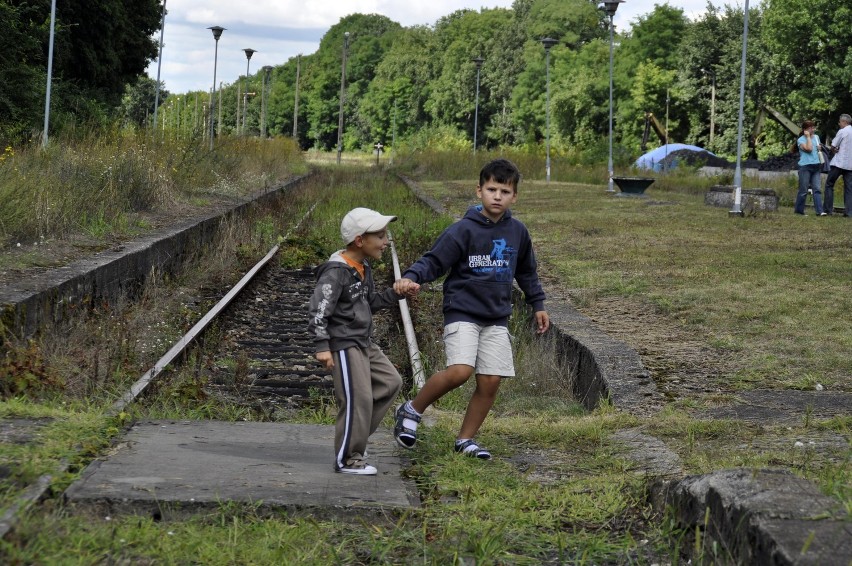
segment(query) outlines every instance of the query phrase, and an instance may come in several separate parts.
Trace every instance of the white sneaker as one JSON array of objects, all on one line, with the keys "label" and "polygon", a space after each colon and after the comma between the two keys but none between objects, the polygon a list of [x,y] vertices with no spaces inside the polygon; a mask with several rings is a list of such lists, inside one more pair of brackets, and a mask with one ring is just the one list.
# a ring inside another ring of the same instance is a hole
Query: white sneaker
[{"label": "white sneaker", "polygon": [[377,469],[374,467],[363,462],[358,462],[347,466],[341,467],[335,467],[335,471],[339,473],[357,475],[377,475]]}]

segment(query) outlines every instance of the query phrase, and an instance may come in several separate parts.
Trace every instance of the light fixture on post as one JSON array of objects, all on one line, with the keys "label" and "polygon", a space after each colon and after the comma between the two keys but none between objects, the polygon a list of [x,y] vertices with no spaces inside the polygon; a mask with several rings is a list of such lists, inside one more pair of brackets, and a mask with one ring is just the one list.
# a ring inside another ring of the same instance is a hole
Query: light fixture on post
[{"label": "light fixture on post", "polygon": [[744,102],[744,95],[746,68],[747,42],[748,36],[749,6],[749,0],[745,0],[744,13],[744,27],[742,45],[740,84],[737,139],[737,156],[733,182],[735,186],[733,207],[728,213],[733,216],[744,216],[741,207],[742,175],[741,167],[742,145],[742,138]]},{"label": "light fixture on post", "polygon": [[215,107],[214,103],[214,99],[216,91],[216,72],[218,52],[218,42],[225,28],[218,26],[213,26],[208,28],[211,30],[215,41],[214,62],[213,87],[212,87],[209,106],[210,110],[210,127],[209,131],[210,143],[210,151],[214,150],[214,111]]},{"label": "light fixture on post", "polygon": [[[55,26],[56,12],[56,0],[52,0],[51,5],[49,45],[46,90],[43,133],[42,138],[42,147],[46,148],[48,144],[48,136],[50,112],[51,89],[52,77],[52,70],[54,47]],[[156,121],[154,124],[154,130],[156,130]]]},{"label": "light fixture on post", "polygon": [[549,56],[551,48],[559,42],[550,37],[541,39],[546,55],[546,182],[550,182],[551,172],[550,149],[550,91],[549,68]]},{"label": "light fixture on post", "polygon": [[294,140],[298,140],[298,118],[299,96],[300,71],[301,63],[301,54],[299,54],[297,58],[297,64],[295,86],[294,115],[293,113],[293,131],[292,136]]},{"label": "light fixture on post", "polygon": [[344,97],[345,91],[346,63],[350,33],[348,31],[344,33],[344,40],[342,52],[341,79],[339,106],[339,119],[338,128],[337,151],[337,164],[340,165],[341,161],[342,146],[343,124]]},{"label": "light fixture on post", "polygon": [[477,148],[478,115],[479,94],[480,78],[480,70],[484,59],[480,56],[472,59],[472,61],[476,67],[476,86],[475,109],[474,134],[473,139],[473,152],[475,156]]},{"label": "light fixture on post", "polygon": [[273,67],[269,65],[261,67],[264,74],[262,91],[261,108],[262,117],[261,124],[261,137],[266,139],[267,131],[267,109],[268,103],[267,99],[268,97],[267,93],[271,71]]},{"label": "light fixture on post", "polygon": [[711,80],[711,96],[710,119],[709,146],[710,151],[713,151],[714,142],[715,120],[715,101],[716,79],[716,73],[711,69],[705,68],[701,68],[702,73],[710,76]]},{"label": "light fixture on post", "polygon": [[608,162],[608,185],[607,192],[615,192],[613,184],[614,171],[613,158],[613,53],[613,30],[614,26],[613,22],[614,16],[618,8],[619,4],[626,0],[605,0],[603,3],[604,9],[609,19],[609,126],[608,143],[609,147]]},{"label": "light fixture on post", "polygon": [[[158,51],[158,62],[156,86],[153,116],[153,122],[156,126],[158,112],[160,89],[161,68],[163,47],[163,41],[165,18],[167,12],[166,9],[166,0],[164,0],[162,9],[161,24],[160,37]],[[153,128],[152,132],[155,132],[156,128]],[[153,135],[151,136],[155,138],[157,136]]]},{"label": "light fixture on post", "polygon": [[249,95],[248,88],[249,66],[252,55],[258,51],[249,48],[245,48],[244,50],[247,60],[247,65],[244,91],[243,116],[241,132],[244,136],[246,131],[247,107]]}]

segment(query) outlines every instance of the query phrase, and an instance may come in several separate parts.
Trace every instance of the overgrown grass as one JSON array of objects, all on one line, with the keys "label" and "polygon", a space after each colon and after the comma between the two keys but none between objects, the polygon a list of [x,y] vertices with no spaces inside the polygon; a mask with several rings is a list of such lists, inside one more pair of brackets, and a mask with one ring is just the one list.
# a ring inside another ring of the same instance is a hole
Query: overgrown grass
[{"label": "overgrown grass", "polygon": [[111,134],[71,141],[56,139],[45,149],[33,146],[7,151],[0,162],[0,247],[18,242],[60,238],[71,233],[80,232],[98,238],[109,236],[125,236],[134,230],[144,228],[130,219],[131,214],[161,210],[213,197],[236,197],[260,190],[288,176],[307,171],[296,146],[289,139],[259,140],[252,138],[225,138],[219,141],[212,154],[201,140],[169,140],[153,143],[141,134],[118,131]]}]

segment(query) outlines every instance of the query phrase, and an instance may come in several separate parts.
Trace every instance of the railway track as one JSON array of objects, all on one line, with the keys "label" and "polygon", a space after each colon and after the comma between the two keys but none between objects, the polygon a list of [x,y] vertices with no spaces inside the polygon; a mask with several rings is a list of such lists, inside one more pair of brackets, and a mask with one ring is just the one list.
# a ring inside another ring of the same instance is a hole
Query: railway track
[{"label": "railway track", "polygon": [[290,270],[270,265],[257,276],[223,316],[224,338],[209,374],[209,388],[221,395],[251,396],[265,398],[273,404],[297,408],[309,400],[312,389],[332,390],[331,374],[315,359],[312,339],[307,330],[308,317],[307,306],[314,288],[314,277],[310,269]]}]

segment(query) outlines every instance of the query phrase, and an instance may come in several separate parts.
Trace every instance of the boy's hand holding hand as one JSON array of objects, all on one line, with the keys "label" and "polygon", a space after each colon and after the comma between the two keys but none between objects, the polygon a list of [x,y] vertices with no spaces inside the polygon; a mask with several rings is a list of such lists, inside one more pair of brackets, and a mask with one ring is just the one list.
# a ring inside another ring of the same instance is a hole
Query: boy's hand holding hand
[{"label": "boy's hand holding hand", "polygon": [[334,366],[333,358],[330,351],[325,351],[321,352],[316,352],[315,356],[318,361],[324,365],[326,369],[331,370]]},{"label": "boy's hand holding hand", "polygon": [[399,295],[403,295],[409,297],[414,297],[419,292],[421,285],[407,278],[402,278],[394,282],[393,289]]},{"label": "boy's hand holding hand", "polygon": [[535,316],[537,327],[536,334],[542,334],[548,330],[550,325],[549,316],[546,311],[535,311]]}]

